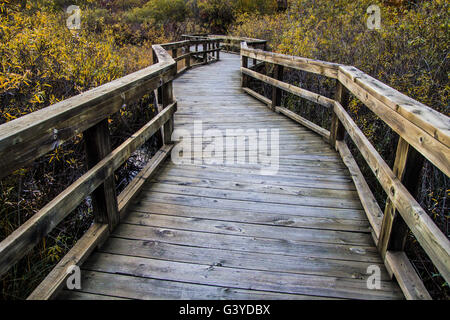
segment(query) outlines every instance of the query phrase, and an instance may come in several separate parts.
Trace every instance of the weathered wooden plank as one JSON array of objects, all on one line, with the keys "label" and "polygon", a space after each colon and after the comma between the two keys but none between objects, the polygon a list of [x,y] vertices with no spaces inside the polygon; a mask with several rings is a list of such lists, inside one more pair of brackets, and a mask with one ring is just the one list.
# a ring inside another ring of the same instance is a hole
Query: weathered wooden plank
[{"label": "weathered wooden plank", "polygon": [[329,218],[313,216],[307,216],[308,212],[304,216],[288,214],[281,214],[265,212],[247,211],[241,210],[237,215],[235,210],[230,209],[203,207],[165,203],[154,202],[148,203],[141,203],[131,207],[132,211],[151,215],[151,213],[194,218],[207,218],[222,221],[229,221],[269,225],[311,228],[329,230],[345,231],[364,232],[369,232],[369,224],[367,220],[359,219],[341,218],[337,217]]},{"label": "weathered wooden plank", "polygon": [[324,137],[325,139],[329,139],[331,133],[327,130],[302,117],[299,115],[283,107],[276,107],[275,110],[285,115],[295,121],[308,128]]},{"label": "weathered wooden plank", "polygon": [[389,282],[381,281],[381,288],[376,290],[369,290],[365,280],[335,278],[306,275],[262,271],[227,268],[216,266],[183,263],[177,262],[102,253],[96,253],[83,267],[89,270],[113,273],[118,273],[148,278],[221,286],[231,287],[241,289],[250,289],[283,293],[313,295],[341,298],[366,299],[399,299],[403,297],[400,290]]},{"label": "weathered wooden plank", "polygon": [[274,254],[287,255],[297,257],[312,257],[353,261],[361,261],[378,263],[382,263],[376,248],[372,246],[360,246],[303,241],[284,239],[260,238],[256,237],[200,232],[176,229],[164,228],[126,224],[120,224],[113,232],[114,237],[136,240],[163,242],[167,243],[200,247],[247,252],[265,253],[270,252]]},{"label": "weathered wooden plank", "polygon": [[[345,129],[337,116],[332,109],[332,117],[330,131],[330,144],[337,149],[336,146],[336,140],[343,140],[345,136]],[[345,110],[348,108],[349,100],[349,93],[339,81],[337,81],[336,85],[335,100],[341,104]]]},{"label": "weathered wooden plank", "polygon": [[82,200],[91,193],[127,159],[139,147],[146,141],[172,116],[176,109],[176,102],[159,114],[142,128],[132,137],[128,139],[101,161],[56,197],[0,243],[0,275],[5,272],[31,249],[41,239],[45,236],[64,218],[77,207]]},{"label": "weathered wooden plank", "polygon": [[156,176],[151,179],[151,182],[169,184],[208,188],[224,190],[234,190],[242,192],[255,192],[276,195],[302,196],[322,198],[324,197],[331,198],[348,200],[352,201],[358,199],[358,193],[351,190],[341,190],[317,188],[310,188],[298,186],[283,186],[270,184],[270,182],[266,184],[261,184],[250,182],[239,183],[235,181],[217,179],[213,174],[207,178],[202,178],[196,177],[195,173],[190,175],[192,177],[181,176],[171,173],[170,169],[164,172],[162,171]]},{"label": "weathered wooden plank", "polygon": [[28,297],[27,300],[46,300],[55,298],[58,293],[64,286],[67,279],[70,274],[66,270],[73,265],[77,265],[80,266],[92,252],[94,248],[105,240],[109,234],[109,229],[107,224],[94,223],[82,237],[69,252],[69,253],[65,255],[57,265]]},{"label": "weathered wooden plank", "polygon": [[[99,186],[91,195],[95,222],[108,224],[111,231],[116,226],[119,221],[119,214],[117,204],[117,200],[114,173],[105,179],[104,183]],[[106,119],[100,122],[86,131],[84,135],[87,163],[89,169],[93,167],[111,152],[111,147],[110,134],[108,120]]]},{"label": "weathered wooden plank", "polygon": [[253,202],[245,202],[237,200],[210,198],[176,194],[152,192],[147,192],[144,200],[142,198],[139,203],[149,205],[154,202],[184,205],[189,205],[195,207],[204,207],[234,210],[246,212],[278,214],[287,215],[330,218],[353,219],[361,220],[365,218],[365,214],[363,210],[306,206],[289,206],[277,204]]},{"label": "weathered wooden plank", "polygon": [[[371,262],[348,261],[328,259],[304,257],[296,257],[266,253],[241,252],[237,251],[176,245],[162,242],[156,243],[148,243],[144,241],[137,241],[111,237],[101,248],[100,251],[106,253],[127,255],[131,252],[137,257],[156,259],[189,263],[195,263],[212,266],[217,265],[228,268],[237,268],[251,270],[260,270],[284,273],[320,275],[352,279],[366,279],[371,275],[367,273],[367,268],[371,265],[378,265]],[[380,277],[382,281],[391,280],[383,265],[379,265],[381,270]]]},{"label": "weathered wooden plank", "polygon": [[357,126],[345,111],[336,101],[334,110],[345,127],[350,136],[355,143],[385,191],[421,245],[427,253],[446,281],[450,281],[450,241],[440,230],[403,185]]},{"label": "weathered wooden plank", "polygon": [[[448,176],[450,176],[450,148],[446,144],[450,142],[450,138],[443,138],[450,134],[443,129],[439,129],[446,125],[448,131],[450,120],[444,115],[436,112],[441,119],[437,121],[433,115],[433,123],[437,126],[431,134],[430,129],[431,124],[427,123],[426,116],[422,119],[416,115],[406,118],[403,114],[399,113],[401,102],[399,101],[392,106],[380,100],[367,90],[359,79],[353,77],[352,73],[344,72],[348,68],[339,73],[339,80],[358,98],[407,142],[427,158],[431,162]],[[394,90],[373,79],[371,83],[390,92],[388,97],[394,97],[400,95],[400,93],[394,93]],[[429,108],[425,106],[419,106],[418,101],[412,108],[421,114],[432,114]],[[354,71],[363,78],[369,79],[367,75]],[[437,139],[438,135],[442,140]]]},{"label": "weathered wooden plank", "polygon": [[242,90],[251,96],[262,102],[268,106],[270,106],[272,102],[271,100],[250,89],[245,87],[243,87]]},{"label": "weathered wooden plank", "polygon": [[358,193],[361,202],[374,233],[374,241],[376,245],[379,239],[382,221],[383,214],[376,200],[358,166],[346,144],[342,141],[336,140],[336,147],[340,154],[344,162],[347,166],[349,170]]},{"label": "weathered wooden plank", "polygon": [[302,228],[295,228],[287,226],[270,226],[244,223],[197,218],[193,219],[189,218],[163,215],[154,214],[150,215],[142,214],[132,214],[123,219],[125,223],[155,227],[176,229],[219,234],[225,234],[274,239],[289,239],[297,241],[314,241],[318,243],[332,243],[368,246],[373,245],[369,234],[361,233],[339,231]]},{"label": "weathered wooden plank", "polygon": [[[341,182],[346,185],[351,182],[351,178],[346,171],[342,171],[332,172],[332,170],[323,170],[320,168],[310,168],[303,171],[296,168],[292,170],[278,171],[275,177],[286,178],[290,177],[298,179],[299,184],[302,179],[315,181],[319,182],[323,181],[336,182]],[[234,162],[230,162],[229,165],[220,163],[199,164],[193,163],[183,163],[175,164],[181,168],[188,168],[199,171],[207,170],[211,168],[217,171],[223,170],[230,173],[254,174],[259,175],[262,177],[267,176],[268,180],[275,175],[266,175],[260,171],[264,166],[253,168],[250,166],[245,166],[240,167],[234,165]],[[277,168],[280,168],[279,164]]]},{"label": "weathered wooden plank", "polygon": [[[403,94],[366,74],[354,67],[348,66],[339,66],[339,74],[348,79],[365,91],[374,98],[380,101],[409,121],[426,132],[432,137],[446,146],[448,151],[450,144],[450,118],[443,114]],[[423,140],[422,145],[427,144]]]},{"label": "weathered wooden plank", "polygon": [[199,196],[213,198],[269,203],[297,206],[295,205],[315,206],[319,207],[336,208],[362,209],[361,204],[358,200],[352,199],[340,199],[324,197],[314,197],[299,195],[297,196],[255,192],[247,191],[244,193],[240,191],[225,189],[219,189],[207,187],[198,187],[187,185],[178,185],[162,183],[158,182],[144,187],[144,190],[148,190],[154,192],[171,193],[178,194]]},{"label": "weathered wooden plank", "polygon": [[[317,160],[315,161],[332,162],[339,161],[335,154],[329,153],[324,155],[319,152],[306,152],[300,152],[305,150],[298,150],[298,152],[292,151],[283,151],[279,156],[285,159],[296,160],[308,160],[312,161]],[[201,159],[202,156],[206,158],[209,155],[205,155],[204,152],[191,152],[191,156],[197,159]],[[236,162],[240,156],[235,156],[233,159],[235,160],[229,160]],[[318,178],[319,182],[320,180],[319,176]]]},{"label": "weathered wooden plank", "polygon": [[[94,223],[91,227],[57,265],[37,288],[33,292],[28,298],[31,300],[46,300],[55,298],[63,286],[68,276],[66,271],[69,266],[74,265],[80,266],[93,250],[103,242],[109,234],[109,230],[108,226],[104,224]],[[150,177],[158,166],[166,157],[172,146],[163,146],[152,158],[147,166],[139,173],[119,196],[117,203],[118,209],[122,218],[124,217],[127,207],[138,193],[146,179]]]},{"label": "weathered wooden plank", "polygon": [[[320,297],[301,295],[286,294],[264,291],[238,289],[227,287],[194,284],[175,281],[169,281],[147,278],[140,278],[131,276],[83,270],[82,275],[83,293],[91,293],[124,298],[128,299],[149,300],[158,300],[163,299],[176,300],[180,299],[187,300],[217,300],[221,299],[230,300],[300,300],[325,299],[325,297]],[[69,293],[77,293],[78,291],[71,292]],[[67,298],[72,299],[70,295]]]},{"label": "weathered wooden plank", "polygon": [[305,89],[289,84],[273,78],[259,73],[254,71],[247,68],[242,67],[241,72],[247,75],[264,82],[298,96],[320,105],[328,108],[332,108],[333,104],[333,100],[319,94],[314,93]]},{"label": "weathered wooden plank", "polygon": [[241,55],[267,62],[284,66],[290,68],[301,70],[333,78],[337,78],[338,76],[339,64],[332,63],[316,60],[287,55],[271,52],[267,52],[260,50],[245,48],[241,47]]},{"label": "weathered wooden plank", "polygon": [[[412,195],[415,196],[420,177],[420,172],[423,165],[423,157],[404,140],[403,138],[399,137],[393,171],[395,175]],[[382,257],[384,257],[388,249],[392,251],[403,251],[407,235],[409,231],[407,226],[397,211],[389,197],[386,202],[386,203],[381,230],[379,249]]]},{"label": "weathered wooden plank", "polygon": [[230,180],[236,183],[248,183],[266,185],[264,184],[284,186],[292,186],[310,188],[344,190],[355,190],[353,183],[349,182],[332,181],[324,179],[317,179],[305,177],[279,176],[262,175],[258,173],[232,173],[234,172],[227,173],[226,171],[228,167],[223,167],[223,172],[221,169],[213,171],[205,167],[204,169],[198,170],[191,166],[178,166],[170,169],[171,175],[178,175],[187,177],[191,177],[192,174],[201,179],[207,179],[213,176],[215,179],[226,180]]},{"label": "weathered wooden plank", "polygon": [[187,40],[183,40],[185,41],[181,41],[166,43],[159,45],[166,50],[171,50],[181,48],[186,46],[187,45],[192,44],[191,41]]},{"label": "weathered wooden plank", "polygon": [[386,259],[385,263],[387,268],[389,272],[395,276],[405,296],[409,300],[433,300],[415,271],[413,266],[404,252],[396,252],[388,251],[386,254]]},{"label": "weathered wooden plank", "polygon": [[124,103],[129,103],[141,97],[174,77],[176,73],[175,63],[169,55],[158,51],[162,61],[156,64],[73,97],[6,123],[0,126],[0,178],[51,151],[72,137],[84,131],[118,110],[122,107]]}]

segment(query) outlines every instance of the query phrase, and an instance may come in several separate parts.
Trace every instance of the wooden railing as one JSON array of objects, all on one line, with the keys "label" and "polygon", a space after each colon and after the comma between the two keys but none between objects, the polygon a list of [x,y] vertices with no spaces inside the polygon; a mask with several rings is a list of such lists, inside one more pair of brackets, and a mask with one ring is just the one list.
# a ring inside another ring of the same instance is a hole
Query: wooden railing
[{"label": "wooden railing", "polygon": [[194,40],[198,41],[207,40],[218,40],[221,50],[225,52],[238,53],[240,52],[240,46],[242,41],[245,41],[247,45],[253,48],[261,49],[263,50],[267,50],[267,40],[253,39],[254,38],[237,37],[221,35],[201,34],[197,34],[193,35],[183,35],[182,37],[187,40]]},{"label": "wooden railing", "polygon": [[[241,69],[243,90],[266,104],[273,110],[283,114],[323,136],[340,154],[351,174],[372,229],[372,234],[390,275],[395,276],[406,297],[410,299],[429,299],[431,298],[404,252],[405,239],[409,228],[446,281],[450,284],[450,242],[410,193],[417,186],[423,159],[427,159],[448,176],[450,172],[450,118],[398,92],[354,67],[269,52],[249,47],[246,42],[242,40],[240,53],[242,64]],[[399,140],[393,170],[388,166],[346,111],[349,100],[349,92],[355,96],[399,135]],[[313,102],[332,111],[332,119],[330,132],[281,106],[281,94],[282,90]],[[283,81],[283,68],[300,70],[336,79],[336,91],[334,100],[287,83]],[[345,132],[349,135],[389,197],[383,214],[344,140]],[[251,77],[272,86],[272,100],[248,88],[248,81]],[[248,58],[274,65],[273,74],[265,75],[248,66]]]},{"label": "wooden railing", "polygon": [[[219,60],[219,41],[214,39],[190,40],[153,46],[154,64],[144,69],[53,105],[4,124],[0,126],[0,178],[5,176],[53,150],[78,134],[83,133],[87,153],[88,171],[0,243],[0,275],[7,271],[33,248],[41,239],[47,235],[88,196],[92,197],[95,222],[28,298],[31,299],[51,299],[63,285],[68,275],[67,268],[72,265],[80,265],[96,246],[102,243],[124,215],[128,206],[140,190],[145,180],[151,176],[160,163],[166,159],[172,147],[171,136],[173,129],[173,116],[177,108],[177,103],[173,95],[172,80],[179,74],[195,65]],[[108,117],[119,110],[124,105],[137,101],[152,91],[156,91],[158,110],[157,115],[118,147],[111,151],[110,135],[108,125]],[[141,146],[153,135],[161,131],[163,145],[150,161],[120,194],[116,195],[114,179],[114,172]],[[180,69],[176,63],[185,60],[185,66]],[[198,44],[203,45],[203,51],[198,51]],[[191,46],[196,46],[196,50],[191,52]],[[172,51],[172,57],[167,51]]]},{"label": "wooden railing", "polygon": [[[185,67],[178,72],[180,73],[190,68],[190,67],[202,64],[206,64],[210,62],[214,62],[220,60],[220,39],[211,39],[199,37],[193,37],[182,41],[164,44],[160,45],[166,50],[170,50],[172,52],[172,56],[175,61],[185,60]],[[178,56],[178,52],[181,48],[185,51],[182,55]],[[191,59],[197,60],[191,66]],[[195,51],[190,51],[192,46]],[[201,45],[201,52],[199,50]],[[187,36],[182,36],[185,38]]]},{"label": "wooden railing", "polygon": [[[0,275],[16,263],[89,195],[93,197],[95,222],[29,297],[29,299],[51,299],[64,284],[69,266],[81,264],[97,246],[103,242],[124,214],[129,204],[139,192],[144,182],[167,157],[172,147],[170,136],[173,129],[173,116],[177,106],[172,87],[172,79],[193,66],[219,60],[219,53],[222,47],[232,52],[240,42],[242,82],[243,90],[268,105],[272,110],[283,114],[323,136],[340,154],[351,174],[372,229],[372,235],[390,274],[395,276],[407,298],[414,299],[430,299],[429,295],[404,252],[404,240],[409,228],[447,282],[450,282],[450,243],[409,192],[415,188],[423,156],[448,176],[450,171],[450,122],[449,118],[379,82],[354,67],[267,52],[267,42],[263,40],[211,35],[184,36],[184,41],[153,46],[155,64],[147,68],[41,110],[4,124],[0,126],[0,177],[29,164],[80,133],[84,133],[89,170],[59,195],[0,243]],[[350,91],[400,136],[393,170],[387,165],[345,110],[348,104]],[[126,104],[132,103],[155,89],[158,103],[158,114],[131,137],[114,150],[111,150],[107,118]],[[164,144],[121,194],[116,196],[113,175],[115,170],[130,157],[133,152],[161,129]],[[332,125],[329,131],[281,106],[281,94],[283,90],[332,110]],[[336,92],[334,100],[282,81],[284,68],[300,70],[336,79]],[[346,132],[352,139],[389,197],[383,214],[343,138]],[[272,86],[272,100],[263,96],[248,88],[248,78],[254,78]],[[256,67],[258,61],[275,65],[273,74],[266,75],[249,66],[249,59],[253,59]],[[185,60],[185,66],[178,69],[177,62]]]}]

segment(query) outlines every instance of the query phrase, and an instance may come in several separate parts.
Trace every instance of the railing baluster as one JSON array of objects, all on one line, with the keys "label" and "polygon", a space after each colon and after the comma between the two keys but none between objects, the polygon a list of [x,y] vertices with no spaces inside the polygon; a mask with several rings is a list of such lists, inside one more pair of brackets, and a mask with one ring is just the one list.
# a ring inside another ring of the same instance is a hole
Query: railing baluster
[{"label": "railing baluster", "polygon": [[189,69],[191,65],[191,60],[190,49],[190,45],[189,43],[186,47],[185,53],[189,55],[186,56],[185,62],[186,68]]},{"label": "railing baluster", "polygon": [[[114,173],[106,179],[104,183],[97,188],[92,194],[92,200],[94,215],[96,222],[108,224],[111,231],[119,222],[119,215],[117,203],[117,197],[115,189]],[[94,166],[107,155],[111,152],[110,134],[108,124],[108,120],[104,119],[96,125],[85,131],[84,135],[88,168],[92,168]]]},{"label": "railing baluster", "polygon": [[207,42],[205,42],[207,41],[203,42],[203,63],[206,64],[207,64],[208,60],[207,62]]},{"label": "railing baluster", "polygon": [[[343,140],[345,135],[345,129],[344,127],[335,113],[332,109],[332,118],[330,132],[330,144],[334,147],[336,147],[336,140]],[[349,101],[349,93],[347,89],[338,81],[336,81],[336,85],[335,100],[342,105],[344,109],[348,109],[347,108]]]},{"label": "railing baluster", "polygon": [[[281,106],[281,104],[282,90],[276,86],[272,86],[272,103],[271,108],[274,112],[277,106]],[[280,65],[274,65],[273,78],[274,78],[281,81],[283,80],[284,67]]]},{"label": "railing baluster", "polygon": [[[411,146],[401,137],[399,137],[394,165],[393,172],[412,195],[416,195],[420,176],[420,172],[423,166],[424,157]],[[403,251],[408,232],[408,228],[402,217],[400,215],[396,210],[391,200],[388,198],[386,203],[381,230],[379,242],[379,251],[384,259],[387,250],[399,251]]]},{"label": "railing baluster", "polygon": [[[163,109],[170,105],[173,101],[173,88],[172,81],[170,81],[166,83],[161,87],[162,105],[162,109]],[[164,144],[171,144],[172,142],[171,137],[174,127],[174,118],[172,114],[172,117],[164,124],[163,129],[163,140]]]},{"label": "railing baluster", "polygon": [[[245,88],[246,87],[248,87],[248,76],[242,72],[241,73],[241,86]],[[248,68],[248,58],[245,56],[241,56],[241,66],[244,68]]]},{"label": "railing baluster", "polygon": [[175,59],[177,58],[178,54],[178,48],[174,48],[173,50],[172,48],[172,58]]},{"label": "railing baluster", "polygon": [[220,40],[217,40],[216,45],[216,50],[217,48],[216,54],[216,58],[218,62],[220,59]]}]

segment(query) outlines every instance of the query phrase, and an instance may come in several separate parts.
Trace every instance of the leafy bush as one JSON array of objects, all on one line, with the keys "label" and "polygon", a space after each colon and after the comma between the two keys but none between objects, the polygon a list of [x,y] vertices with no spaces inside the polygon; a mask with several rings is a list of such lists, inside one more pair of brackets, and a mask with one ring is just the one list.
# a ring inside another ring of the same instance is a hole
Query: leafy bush
[{"label": "leafy bush", "polygon": [[235,10],[240,13],[259,14],[270,14],[276,11],[277,7],[277,0],[236,0],[235,6]]},{"label": "leafy bush", "polygon": [[0,62],[0,123],[6,122],[86,90],[100,85],[120,76],[124,73],[123,63],[113,46],[113,36],[109,33],[103,34],[102,39],[95,37],[82,31],[74,37],[65,26],[65,16],[37,11],[32,15],[19,11],[12,11],[6,16],[0,16],[0,54],[2,58]]},{"label": "leafy bush", "polygon": [[211,32],[215,34],[223,34],[227,32],[227,28],[234,20],[235,15],[234,10],[234,2],[230,0],[207,0],[199,3],[199,12],[200,20],[201,24]]},{"label": "leafy bush", "polygon": [[139,8],[135,8],[129,11],[126,16],[130,22],[137,22],[141,23],[145,22],[152,21],[158,24],[165,24],[169,22],[183,22],[187,18],[189,11],[186,2],[183,0],[150,0],[143,6]]}]

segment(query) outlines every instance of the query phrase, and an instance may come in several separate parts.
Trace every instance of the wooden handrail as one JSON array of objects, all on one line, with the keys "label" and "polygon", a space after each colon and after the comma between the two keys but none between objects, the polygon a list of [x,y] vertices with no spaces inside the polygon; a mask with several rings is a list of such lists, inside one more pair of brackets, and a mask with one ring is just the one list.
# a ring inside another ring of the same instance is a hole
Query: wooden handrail
[{"label": "wooden handrail", "polygon": [[0,174],[1,178],[13,171],[26,165],[56,148],[69,139],[86,130],[120,109],[125,102],[129,103],[137,100],[145,94],[157,88],[160,84],[172,80],[176,73],[175,62],[168,54],[160,52],[160,63],[148,67],[124,77],[60,102],[48,107],[0,125]]},{"label": "wooden handrail", "polygon": [[[405,230],[393,232],[400,229],[395,227],[398,222],[407,225],[446,281],[450,283],[450,242],[421,207],[403,184],[403,175],[407,165],[414,166],[414,170],[418,170],[418,161],[408,161],[408,150],[413,148],[448,176],[450,175],[450,118],[404,95],[353,67],[339,64],[269,52],[249,47],[243,40],[240,51],[242,64],[241,70],[243,90],[262,101],[275,111],[280,112],[323,136],[329,136],[329,143],[337,149],[351,173],[360,198],[373,230],[372,234],[388,269],[397,279],[407,298],[416,299],[427,299],[431,298],[403,252],[403,246],[393,245],[394,239],[406,237]],[[347,113],[344,106],[348,103],[348,92],[353,94],[400,136],[397,150],[395,172],[388,166]],[[326,107],[331,107],[333,117],[330,133],[320,127],[280,106],[280,99],[276,90],[283,90]],[[304,71],[332,78],[337,80],[337,92],[335,100],[330,99],[284,82],[282,78],[283,67]],[[349,134],[388,196],[388,201],[384,215],[376,202],[348,148],[343,140],[345,131]],[[247,76],[272,85],[274,94],[271,101],[247,87]],[[248,58],[273,64],[278,72],[275,78],[249,69],[247,62]],[[398,219],[397,211],[402,219]]]},{"label": "wooden handrail", "polygon": [[[348,167],[373,230],[372,234],[389,272],[396,277],[407,299],[430,299],[429,295],[408,260],[401,246],[393,245],[394,239],[405,236],[395,232],[397,223],[406,223],[447,282],[450,282],[450,242],[412,196],[409,190],[414,181],[404,181],[404,172],[421,162],[411,161],[414,149],[448,176],[450,172],[450,119],[426,106],[404,95],[353,67],[316,60],[284,55],[266,51],[267,41],[263,40],[216,35],[184,35],[185,40],[153,46],[155,64],[149,67],[38,111],[1,125],[0,132],[0,178],[53,150],[77,134],[91,130],[90,153],[95,153],[87,172],[26,222],[0,243],[0,274],[4,273],[71,212],[90,193],[98,204],[95,208],[95,223],[32,294],[31,299],[51,298],[61,288],[66,277],[66,267],[72,264],[80,264],[88,255],[111,231],[124,214],[130,202],[140,192],[143,177],[150,177],[171,149],[171,135],[173,128],[173,117],[177,104],[173,95],[172,80],[183,71],[193,66],[219,60],[220,46],[231,48],[238,42],[242,59],[242,84],[244,91],[264,102],[267,106],[318,133],[337,150]],[[348,93],[352,93],[376,114],[400,136],[394,171],[387,165],[345,110],[348,100]],[[158,115],[114,150],[110,150],[106,118],[127,103],[136,101],[149,92],[156,90],[158,99]],[[141,172],[119,196],[111,192],[114,188],[113,173],[132,153],[161,128],[164,145]],[[332,125],[329,131],[280,106],[282,89],[332,110]],[[337,81],[336,98],[331,99],[282,81],[284,68],[291,68],[329,77]],[[383,215],[343,139],[345,131],[350,136],[388,195],[388,202]],[[273,87],[272,99],[266,98],[247,87],[249,77],[265,82]],[[248,66],[248,58],[276,65],[274,75],[265,75]],[[177,71],[177,61],[186,60],[186,68]],[[198,59],[200,63],[191,64],[191,59]],[[180,48],[186,49],[183,54],[177,55]],[[195,52],[189,49],[195,45]],[[167,51],[172,50],[172,56]]]},{"label": "wooden handrail", "polygon": [[[191,59],[198,54],[206,55],[211,52],[215,57],[206,56],[202,63],[219,60],[219,39],[207,39],[205,40],[188,40],[152,46],[154,57],[154,64],[146,68],[12,121],[0,125],[0,178],[46,154],[80,133],[87,132],[85,138],[89,170],[0,243],[0,275],[4,273],[17,262],[71,212],[75,209],[84,198],[91,194],[93,200],[95,223],[68,253],[47,278],[29,298],[37,299],[53,297],[67,275],[65,268],[68,263],[79,264],[106,235],[115,227],[131,201],[142,188],[142,176],[149,177],[167,156],[172,147],[170,138],[173,130],[173,117],[177,107],[172,90],[172,80],[180,73],[191,67]],[[111,150],[107,119],[124,105],[137,101],[152,91],[158,91],[158,114],[132,136],[115,149]],[[116,196],[113,174],[122,164],[159,129],[162,128],[164,145],[137,177],[132,180],[123,194]],[[191,51],[190,46],[200,44],[204,46],[202,52]],[[177,61],[186,60],[186,68],[177,71]],[[185,48],[186,53],[178,56],[178,48]],[[173,51],[171,57],[167,50]]]}]

